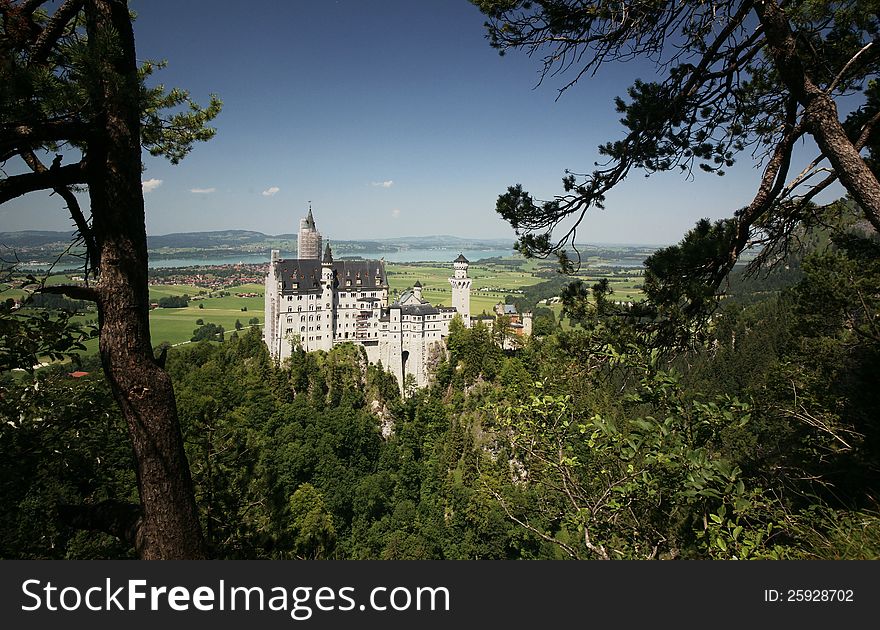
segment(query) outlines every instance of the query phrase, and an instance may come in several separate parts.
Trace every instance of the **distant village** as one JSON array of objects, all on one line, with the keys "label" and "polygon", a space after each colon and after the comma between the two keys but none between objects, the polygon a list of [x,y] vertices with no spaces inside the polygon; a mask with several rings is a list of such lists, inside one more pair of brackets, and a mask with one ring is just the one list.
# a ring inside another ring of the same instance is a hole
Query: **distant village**
[{"label": "distant village", "polygon": [[[215,266],[197,266],[181,268],[156,268],[150,270],[149,286],[172,285],[188,285],[206,289],[210,291],[221,290],[244,284],[263,284],[268,268],[268,263],[240,263]],[[235,294],[239,297],[258,297],[260,294]]]}]

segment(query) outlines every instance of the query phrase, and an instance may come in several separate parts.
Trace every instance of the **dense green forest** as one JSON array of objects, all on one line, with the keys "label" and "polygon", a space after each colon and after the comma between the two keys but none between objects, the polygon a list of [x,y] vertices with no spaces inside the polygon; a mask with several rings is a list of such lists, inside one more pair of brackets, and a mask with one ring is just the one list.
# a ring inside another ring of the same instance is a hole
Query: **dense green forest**
[{"label": "dense green forest", "polygon": [[[446,355],[436,366],[431,387],[401,395],[394,377],[367,362],[362,349],[346,343],[329,352],[299,353],[283,366],[272,364],[257,327],[245,327],[222,343],[205,341],[169,351],[166,366],[172,377],[208,553],[219,558],[535,559],[540,558],[875,558],[880,556],[880,516],[877,503],[880,453],[880,392],[876,386],[880,359],[880,244],[874,232],[850,225],[801,240],[808,245],[770,273],[743,278],[738,270],[707,318],[684,321],[673,314],[616,306],[603,285],[566,293],[565,326],[549,317],[520,350],[503,352],[489,327],[452,325]],[[70,363],[27,373],[5,371],[0,379],[0,558],[116,558],[136,555],[119,529],[119,511],[138,500],[127,430],[95,358],[80,365],[90,375],[72,379]]]}]

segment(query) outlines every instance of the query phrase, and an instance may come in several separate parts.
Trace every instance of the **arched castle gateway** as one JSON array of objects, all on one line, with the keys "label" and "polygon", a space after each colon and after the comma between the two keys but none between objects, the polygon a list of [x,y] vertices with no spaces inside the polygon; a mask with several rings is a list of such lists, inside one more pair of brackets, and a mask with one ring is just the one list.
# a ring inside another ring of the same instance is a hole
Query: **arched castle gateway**
[{"label": "arched castle gateway", "polygon": [[419,281],[389,306],[389,291],[384,260],[334,260],[329,242],[320,261],[315,254],[314,242],[321,243],[310,208],[307,218],[302,221],[298,243],[300,255],[298,259],[281,259],[278,250],[272,250],[270,264],[265,284],[265,317],[264,340],[273,358],[278,361],[288,358],[298,344],[304,351],[329,350],[335,345],[350,342],[364,346],[370,363],[379,362],[398,379],[402,387],[406,376],[411,374],[420,388],[428,384],[428,359],[435,346],[444,344],[453,318],[458,312],[467,327],[470,321],[470,293],[471,279],[467,277],[468,261],[462,254],[453,263],[453,277],[449,278],[452,289],[452,306],[434,306],[422,297],[422,286]]}]

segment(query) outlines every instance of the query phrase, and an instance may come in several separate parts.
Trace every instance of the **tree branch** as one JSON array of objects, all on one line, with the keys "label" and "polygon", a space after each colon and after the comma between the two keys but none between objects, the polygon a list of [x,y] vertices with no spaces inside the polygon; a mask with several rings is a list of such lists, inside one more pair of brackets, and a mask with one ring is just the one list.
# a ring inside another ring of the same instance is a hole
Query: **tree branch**
[{"label": "tree branch", "polygon": [[880,232],[880,184],[841,125],[836,104],[829,94],[819,89],[798,54],[798,44],[792,31],[789,17],[783,9],[774,2],[759,2],[754,5],[756,14],[764,27],[770,55],[783,83],[804,108],[803,118],[809,132],[833,167],[841,183],[853,197],[862,209],[864,217]]},{"label": "tree branch", "polygon": [[58,505],[59,516],[68,526],[78,529],[102,531],[130,544],[138,551],[144,543],[141,525],[142,521],[142,513],[138,505],[111,500],[106,500],[92,505]]},{"label": "tree branch", "polygon": [[29,66],[40,65],[45,63],[51,50],[63,33],[69,21],[79,12],[83,5],[83,0],[66,0],[52,16],[46,26],[39,35],[31,49],[29,61]]},{"label": "tree branch", "polygon": [[38,7],[44,4],[50,0],[25,0],[17,9],[24,14],[31,15]]},{"label": "tree branch", "polygon": [[554,537],[549,535],[527,522],[522,520],[515,516],[502,496],[485,482],[483,482],[484,487],[488,490],[499,503],[507,516],[514,522],[528,531],[534,534],[546,542],[551,543],[559,547],[573,559],[581,559],[575,548]]},{"label": "tree branch", "polygon": [[37,293],[56,294],[63,295],[72,299],[98,302],[100,298],[100,292],[95,288],[76,285],[54,285],[50,286],[43,286],[36,291]]},{"label": "tree branch", "polygon": [[[785,187],[780,196],[783,199],[787,197],[799,186],[814,175],[823,170],[817,171],[813,170],[825,157],[821,155],[816,158],[796,177]],[[796,197],[799,209],[804,207],[817,195],[838,179],[837,172],[833,172],[801,196]],[[857,139],[853,145],[856,150],[860,151],[866,146],[874,127],[880,120],[880,111],[864,124]]]},{"label": "tree branch", "polygon": [[0,153],[4,154],[11,151],[17,152],[22,147],[30,148],[48,142],[69,142],[86,141],[88,130],[87,125],[80,121],[62,120],[29,121],[13,122],[0,124]]},{"label": "tree branch", "polygon": [[[86,220],[77,199],[68,186],[60,186],[53,189],[66,201],[72,218],[86,246],[87,258],[88,263],[92,270],[97,270],[100,260],[100,252],[91,229]],[[22,153],[22,157],[34,172],[45,172],[49,170],[44,165],[30,149]],[[88,275],[88,267],[85,274]]]},{"label": "tree branch", "polygon": [[844,66],[835,77],[829,86],[824,90],[826,94],[831,94],[833,91],[842,80],[847,71],[857,60],[865,52],[875,43],[873,41],[868,43],[857,52],[853,56]]},{"label": "tree branch", "polygon": [[66,186],[87,183],[86,163],[84,159],[78,163],[42,172],[30,173],[9,177],[0,181],[0,204],[28,193],[41,190],[54,189],[60,186]]},{"label": "tree branch", "polygon": [[791,152],[795,143],[804,133],[804,122],[794,124],[792,118],[796,115],[797,107],[790,107],[788,111],[789,118],[787,122],[788,130],[776,146],[773,155],[765,168],[758,191],[751,203],[738,213],[736,219],[736,232],[728,259],[711,281],[716,290],[735,264],[748,242],[752,225],[772,206],[784,186],[791,160]]}]

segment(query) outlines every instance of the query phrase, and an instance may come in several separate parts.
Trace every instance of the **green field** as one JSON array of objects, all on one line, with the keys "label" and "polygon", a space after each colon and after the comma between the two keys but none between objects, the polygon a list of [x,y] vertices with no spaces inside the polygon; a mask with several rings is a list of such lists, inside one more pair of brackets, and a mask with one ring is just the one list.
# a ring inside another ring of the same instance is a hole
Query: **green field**
[{"label": "green field", "polygon": [[[469,267],[468,274],[473,280],[471,294],[471,314],[479,314],[483,312],[491,313],[494,306],[500,302],[504,302],[506,296],[511,294],[516,295],[516,291],[540,282],[544,279],[533,275],[538,265],[530,261],[525,264],[521,270],[515,270],[499,265],[474,264]],[[409,264],[387,264],[388,278],[392,296],[410,287],[418,280],[423,286],[423,297],[435,305],[451,305],[451,289],[448,279],[453,273],[448,265]]]},{"label": "green field", "polygon": [[217,296],[215,292],[188,285],[158,285],[150,286],[150,299],[155,302],[162,297],[186,294],[204,298],[191,301],[186,308],[156,308],[150,311],[151,334],[153,345],[166,342],[173,345],[189,342],[197,326],[196,321],[201,319],[206,323],[213,323],[221,326],[229,333],[234,330],[236,319],[246,328],[250,319],[256,317],[262,326],[264,317],[264,297],[237,297],[235,293],[258,293],[262,295],[264,289],[263,285],[247,284],[223,289],[223,293],[229,293],[230,295]]},{"label": "green field", "polygon": [[[546,279],[535,274],[539,270],[554,269],[553,263],[544,261],[525,261],[519,269],[497,264],[472,264],[467,274],[473,279],[471,294],[471,314],[491,313],[495,305],[504,301],[507,295],[517,295],[517,291],[541,282]],[[421,264],[387,264],[389,284],[392,296],[409,288],[418,280],[423,286],[423,297],[436,305],[449,305],[451,301],[451,290],[448,280],[451,274],[450,266]],[[614,292],[612,300],[630,301],[639,299],[642,295],[641,287],[643,280],[641,269],[605,274],[586,268],[578,277],[590,286],[601,278],[607,277]]]}]

